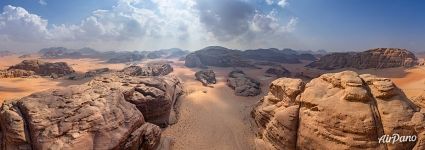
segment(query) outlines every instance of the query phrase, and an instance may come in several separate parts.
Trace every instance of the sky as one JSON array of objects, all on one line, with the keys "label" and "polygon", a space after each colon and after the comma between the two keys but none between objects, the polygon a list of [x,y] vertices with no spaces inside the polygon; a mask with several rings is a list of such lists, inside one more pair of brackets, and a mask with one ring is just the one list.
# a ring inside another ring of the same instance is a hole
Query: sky
[{"label": "sky", "polygon": [[236,49],[273,48],[290,48],[302,50],[359,51],[380,47],[390,47],[405,48],[415,51],[425,51],[425,1],[417,0],[0,0],[0,50],[6,50],[18,52],[27,51],[36,51],[42,48],[61,46],[71,48],[91,47],[100,50],[151,50],[175,47],[190,50],[197,50],[207,46],[216,45]]}]

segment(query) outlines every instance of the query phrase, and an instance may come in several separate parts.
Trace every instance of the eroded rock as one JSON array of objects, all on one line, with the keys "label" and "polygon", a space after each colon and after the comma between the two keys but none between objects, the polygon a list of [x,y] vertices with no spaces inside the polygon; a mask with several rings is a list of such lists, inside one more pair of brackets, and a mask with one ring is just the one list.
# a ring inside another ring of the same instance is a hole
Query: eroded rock
[{"label": "eroded rock", "polygon": [[230,72],[228,76],[227,83],[228,86],[235,90],[235,95],[242,96],[255,96],[260,94],[261,92],[260,86],[260,82],[254,79],[247,76],[246,76],[244,72],[239,70],[235,70],[235,71]]},{"label": "eroded rock", "polygon": [[[276,80],[271,84],[269,94],[263,98],[251,113],[260,129],[258,135],[261,140],[257,140],[259,147],[266,147],[263,145],[271,145],[272,149],[381,149],[388,149],[392,150],[405,149],[418,149],[423,148],[424,134],[424,128],[422,128],[424,120],[420,118],[424,115],[424,111],[419,111],[418,107],[411,102],[390,80],[370,75],[358,75],[357,73],[349,71],[334,73],[325,74],[312,80],[304,86],[301,80],[297,79],[281,78]],[[378,143],[378,139],[383,135],[392,135],[396,133],[400,135],[417,136],[419,142],[399,142],[392,144],[382,144]]]},{"label": "eroded rock", "polygon": [[208,86],[210,84],[215,84],[217,82],[216,79],[215,72],[214,74],[213,70],[202,70],[195,73],[195,75],[196,79],[201,82],[204,86]]}]

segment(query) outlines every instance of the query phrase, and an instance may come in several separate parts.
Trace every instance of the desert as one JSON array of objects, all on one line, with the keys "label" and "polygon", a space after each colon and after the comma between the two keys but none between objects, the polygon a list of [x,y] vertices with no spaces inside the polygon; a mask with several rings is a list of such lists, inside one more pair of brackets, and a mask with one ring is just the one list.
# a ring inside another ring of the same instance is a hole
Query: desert
[{"label": "desert", "polygon": [[[97,94],[101,88],[124,107],[130,106],[142,116],[140,123],[133,122],[140,127],[125,128],[118,138],[129,142],[104,145],[93,145],[105,138],[99,137],[89,140],[96,143],[81,143],[87,136],[101,132],[105,136],[116,132],[99,126],[121,126],[117,124],[107,124],[100,122],[97,128],[93,126],[72,125],[70,131],[57,138],[41,133],[46,127],[33,120],[24,121],[33,128],[18,128],[2,122],[3,135],[10,135],[2,142],[5,149],[32,147],[36,149],[43,149],[47,146],[53,146],[59,149],[68,148],[72,149],[81,148],[81,144],[88,145],[95,149],[102,148],[111,149],[115,148],[126,149],[133,147],[140,149],[309,149],[313,148],[326,149],[354,149],[358,148],[381,149],[422,149],[420,142],[395,145],[384,145],[377,143],[379,135],[395,133],[416,134],[421,139],[421,121],[419,116],[423,116],[421,109],[425,104],[423,99],[425,91],[425,68],[418,63],[413,66],[405,66],[401,62],[398,67],[360,69],[349,67],[327,70],[312,68],[310,64],[327,58],[327,56],[308,61],[303,59],[296,63],[283,63],[272,58],[270,60],[264,52],[260,60],[235,56],[236,49],[229,53],[222,51],[217,58],[228,59],[224,54],[246,64],[233,64],[231,61],[207,58],[208,62],[204,62],[199,59],[202,64],[195,67],[187,67],[188,62],[192,61],[192,54],[187,54],[186,59],[182,61],[176,58],[149,58],[123,63],[109,63],[109,59],[91,58],[66,58],[57,59],[38,57],[36,53],[22,59],[17,55],[2,56],[2,70],[9,71],[18,69],[34,72],[29,76],[4,76],[0,81],[2,87],[0,94],[3,105],[1,118],[8,120],[11,114],[24,111],[36,112],[47,104],[51,110],[61,112],[71,104],[54,97],[46,99],[36,95],[49,95],[60,92],[82,94],[78,96],[64,96],[72,101],[81,100],[93,103],[104,96],[98,98],[83,96],[91,91]],[[333,124],[326,124],[316,130],[308,126],[315,125],[314,119],[327,119],[321,114],[310,119],[304,112],[316,111],[326,114],[330,123],[336,118],[342,119]],[[401,119],[414,129],[404,130],[395,129],[404,127],[396,127],[386,120],[396,119]],[[360,124],[355,121],[356,116],[367,120],[368,125],[345,127],[340,125],[341,120],[347,124]],[[328,95],[323,89],[333,84],[333,97],[308,98],[317,94]],[[338,116],[331,116],[336,111],[347,112],[352,120],[344,120]],[[26,137],[58,141],[53,143],[25,141]],[[387,110],[398,112],[389,118],[383,118],[387,114],[380,114],[378,119],[375,114]],[[337,100],[341,98],[349,103],[328,102],[323,104],[318,103],[328,98]],[[314,138],[310,132],[325,134],[336,141],[325,138]],[[83,106],[84,113],[105,113]],[[107,90],[122,91],[123,98],[114,97],[113,92]],[[369,123],[381,119],[383,126],[375,126]],[[388,98],[400,100],[401,102],[386,104]],[[51,120],[59,124],[59,131],[65,130],[65,124]],[[54,117],[38,111],[38,117]],[[150,137],[150,145],[141,139],[146,136]],[[12,137],[23,140],[22,142],[6,140]],[[141,143],[132,143],[133,138],[140,138]],[[45,69],[42,65],[52,65],[58,67]],[[342,110],[327,110],[339,105]],[[358,141],[343,140],[348,137],[359,139]],[[355,130],[365,131],[363,133],[350,134]],[[321,131],[329,126],[333,131]],[[367,84],[369,88],[362,89],[362,84]],[[77,131],[83,128],[94,128],[89,130]],[[396,107],[404,103],[404,109]],[[379,82],[380,87],[375,85],[376,91],[372,87]],[[373,93],[372,99],[366,93]],[[374,93],[382,89],[384,93]],[[120,111],[130,111],[129,107]],[[339,132],[349,132],[343,136]],[[13,136],[16,131],[21,134]],[[17,130],[12,133],[7,130]],[[68,134],[73,139],[67,139]],[[202,49],[196,53],[203,53]],[[317,141],[315,145],[310,144]],[[306,120],[301,122],[296,120]]]},{"label": "desert", "polygon": [[0,0],[0,150],[425,150],[425,2],[418,0],[401,1],[334,0],[112,0]]}]

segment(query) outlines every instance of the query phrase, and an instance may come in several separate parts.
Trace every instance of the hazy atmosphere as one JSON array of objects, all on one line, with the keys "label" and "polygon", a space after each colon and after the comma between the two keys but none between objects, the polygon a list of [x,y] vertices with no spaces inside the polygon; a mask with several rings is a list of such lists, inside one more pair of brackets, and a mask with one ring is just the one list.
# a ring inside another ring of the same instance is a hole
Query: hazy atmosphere
[{"label": "hazy atmosphere", "polygon": [[306,0],[72,0],[1,0],[0,5],[1,9],[0,20],[0,49],[14,51],[34,51],[47,47],[62,46],[72,48],[90,47],[100,50],[150,50],[175,47],[191,50],[197,50],[209,45],[217,45],[237,49],[266,48],[290,48],[308,50],[325,49],[329,51],[359,51],[367,48],[384,47],[400,47],[418,51],[423,51],[425,34],[425,3],[417,0],[408,1],[398,0],[390,1],[324,0],[320,1]]}]

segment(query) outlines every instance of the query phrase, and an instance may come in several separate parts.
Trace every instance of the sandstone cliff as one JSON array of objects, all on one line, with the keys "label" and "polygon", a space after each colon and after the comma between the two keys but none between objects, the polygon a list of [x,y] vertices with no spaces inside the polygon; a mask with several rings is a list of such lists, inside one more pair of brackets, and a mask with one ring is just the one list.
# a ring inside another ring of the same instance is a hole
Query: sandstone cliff
[{"label": "sandstone cliff", "polygon": [[338,53],[334,53],[326,55],[322,57],[318,60],[311,63],[306,67],[308,67],[326,70],[330,70],[344,68],[349,67],[359,69],[369,69],[371,68],[376,69],[396,67],[411,67],[417,64],[418,60],[413,53],[405,49],[389,48],[376,48],[378,49],[373,49],[362,52]]},{"label": "sandstone cliff", "polygon": [[[425,110],[420,111],[389,79],[381,78],[370,75],[358,75],[356,72],[347,71],[343,72],[330,74],[325,74],[305,84],[299,79],[281,78],[272,82],[269,93],[261,100],[251,114],[259,127],[257,145],[259,149],[351,149],[375,149],[408,150],[413,149],[417,150],[424,149],[424,136],[425,130],[423,127],[425,122],[424,117]],[[418,140],[407,142],[399,142],[383,144],[378,141],[381,136],[386,135],[392,136],[394,134],[398,134],[402,136],[416,136]]]}]

